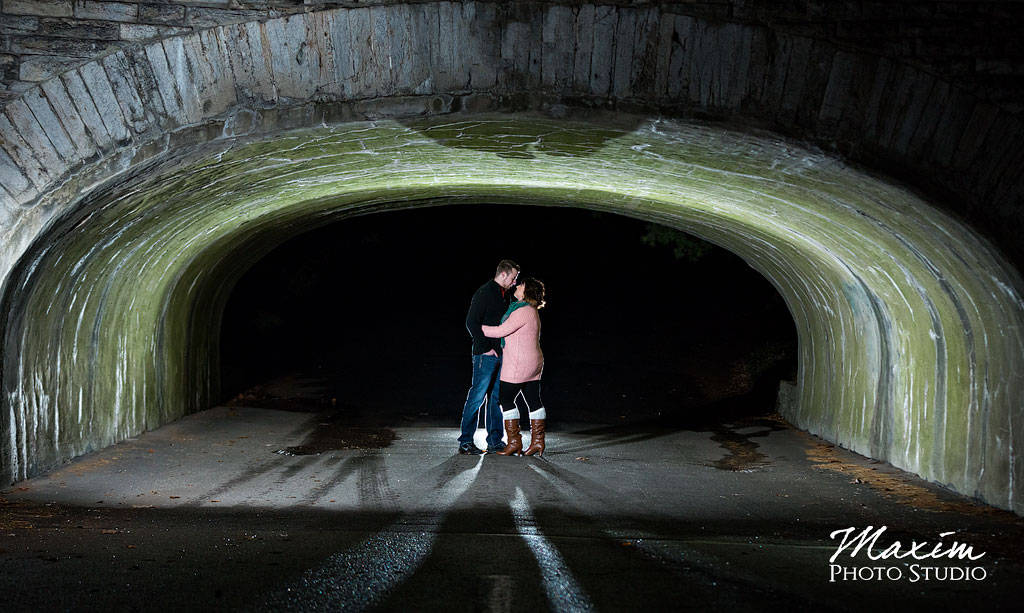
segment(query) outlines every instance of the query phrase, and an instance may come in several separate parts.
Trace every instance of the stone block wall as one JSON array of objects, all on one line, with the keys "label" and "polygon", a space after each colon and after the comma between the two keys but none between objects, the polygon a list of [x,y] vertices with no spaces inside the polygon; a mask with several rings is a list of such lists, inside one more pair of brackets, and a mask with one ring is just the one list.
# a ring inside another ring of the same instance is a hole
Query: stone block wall
[{"label": "stone block wall", "polygon": [[340,3],[312,3],[300,0],[153,0],[146,2],[115,0],[3,0],[0,15],[0,69],[2,77],[0,103],[37,84],[93,58],[105,55],[129,45],[221,25],[271,18],[311,9],[313,4],[323,5]]},{"label": "stone block wall", "polygon": [[[1015,114],[1024,113],[1024,37],[1018,36],[1024,26],[1024,3],[1014,1],[938,0],[808,0],[784,3],[771,0],[720,0],[661,2],[646,0],[611,0],[600,4],[622,6],[662,5],[663,9],[705,19],[769,25],[772,29],[808,37],[910,63]],[[249,22],[328,8],[421,2],[425,0],[2,0],[0,7],[0,103],[61,72],[131,44],[227,24]],[[563,4],[571,11],[578,11],[581,3],[562,0],[550,0],[550,4]],[[492,0],[499,5],[525,4],[509,0]]]}]

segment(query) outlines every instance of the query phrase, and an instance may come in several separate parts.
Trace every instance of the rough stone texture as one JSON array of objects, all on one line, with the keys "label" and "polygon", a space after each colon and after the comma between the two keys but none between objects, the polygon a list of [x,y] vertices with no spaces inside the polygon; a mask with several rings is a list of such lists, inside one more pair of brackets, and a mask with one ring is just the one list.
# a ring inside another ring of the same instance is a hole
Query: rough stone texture
[{"label": "rough stone texture", "polygon": [[53,146],[62,160],[73,164],[78,158],[78,152],[67,133],[61,121],[52,108],[41,88],[36,88],[26,93],[22,98],[30,108],[33,115],[49,141]]},{"label": "rough stone texture", "polygon": [[[71,106],[62,106],[62,111],[70,115],[77,113],[90,139],[102,150],[110,150],[114,145],[114,139],[111,132],[107,129],[96,102],[78,71],[63,74],[59,81],[66,89]],[[42,85],[45,92],[57,87],[54,79]],[[78,139],[82,138],[80,132]]]},{"label": "rough stone texture", "polygon": [[9,34],[17,34],[34,32],[39,28],[40,17],[30,16],[4,15],[4,19],[0,23],[0,33]]},{"label": "rough stone texture", "polygon": [[52,79],[41,85],[42,95],[46,97],[48,104],[53,110],[62,128],[68,135],[77,151],[67,159],[75,159],[85,161],[89,160],[96,151],[95,141],[89,136],[86,125],[80,113],[77,109],[60,79]]},{"label": "rough stone texture", "polygon": [[[96,108],[105,130],[118,142],[128,141],[131,134],[121,110],[121,104],[114,92],[111,83],[102,65],[95,63],[90,63],[78,69],[78,73],[88,92],[87,95]],[[128,96],[124,103],[129,103],[132,96]]]},{"label": "rough stone texture", "polygon": [[9,54],[0,54],[0,73],[7,75],[16,75],[18,68],[18,64],[17,57]]},{"label": "rough stone texture", "polygon": [[34,56],[21,62],[19,68],[21,81],[37,83],[47,81],[53,74],[64,72],[81,64],[81,58],[54,56]]},{"label": "rough stone texture", "polygon": [[96,21],[87,21],[75,19],[41,19],[35,33],[41,36],[72,38],[77,38],[87,40],[116,40],[119,36],[119,25],[115,23]]},{"label": "rough stone texture", "polygon": [[19,99],[6,107],[0,119],[0,137],[11,155],[28,173],[34,184],[41,189],[58,179],[67,167],[59,158],[49,140],[23,100]]},{"label": "rough stone texture", "polygon": [[[874,3],[829,2],[825,9],[812,2],[782,3],[766,0],[725,0],[718,2],[661,2],[666,10],[717,23],[731,20],[746,24],[770,24],[773,30],[828,41],[834,45],[904,59],[975,93],[1018,116],[1024,111],[1019,78],[991,81],[990,76],[1019,77],[1024,73],[1024,43],[1017,34],[1024,23],[1024,8],[1017,2],[960,0],[904,0]],[[0,7],[5,23],[1,28],[15,39],[39,32],[39,18],[73,18],[103,28],[120,23],[122,43],[174,35],[178,32],[142,27],[160,25],[198,29],[339,7],[398,5],[415,13],[422,2],[405,4],[399,0],[332,1],[328,0],[241,0],[137,2],[118,0],[6,0]],[[558,20],[570,13],[593,25],[595,6],[566,1],[508,2],[495,0],[478,4],[474,11],[505,11],[519,14],[525,25],[536,23],[539,63],[544,63],[544,38],[559,30]],[[644,1],[620,0],[601,4],[617,14],[616,7],[638,6],[639,10],[657,11]],[[535,7],[546,5],[558,7],[546,13],[552,21],[534,21]],[[548,54],[550,67],[571,65]],[[636,25],[632,16],[626,16],[621,33]],[[10,77],[4,81],[7,90],[25,91],[12,86]],[[79,37],[90,38],[86,27]]]},{"label": "rough stone texture", "polygon": [[113,1],[95,0],[86,0],[84,1],[76,1],[74,7],[74,16],[78,19],[133,22],[139,18],[139,4]]},{"label": "rough stone texture", "polygon": [[140,24],[121,24],[119,32],[121,40],[128,41],[146,41],[191,32],[191,28]]},{"label": "rough stone texture", "polygon": [[52,17],[69,17],[73,15],[72,4],[72,0],[3,0],[2,7],[3,10],[0,14],[23,15],[45,16]]},{"label": "rough stone texture", "polygon": [[[166,227],[120,215],[118,191],[153,164],[189,160],[207,143],[225,152],[243,135],[351,121],[465,110],[545,108],[557,116],[572,106],[671,114],[696,113],[795,135],[945,194],[947,203],[964,194],[961,215],[1018,237],[1024,188],[1018,143],[1024,130],[1012,107],[974,97],[960,86],[908,63],[841,46],[812,26],[784,31],[742,21],[703,18],[733,4],[583,5],[567,10],[565,3],[428,2],[413,5],[382,3],[235,24],[121,48],[13,97],[0,114],[0,175],[3,179],[0,272],[4,318],[3,469],[12,478],[26,476],[73,455],[200,409],[212,396],[216,366],[189,349],[210,322],[187,325],[190,305],[204,304],[196,313],[216,313],[216,288],[232,275],[195,252],[217,220],[196,208],[196,220],[176,219],[141,201]],[[1020,513],[1020,380],[1022,364],[1020,278],[981,237],[915,198],[800,149],[803,168],[784,146],[706,131],[708,167],[688,167],[678,153],[693,144],[688,127],[671,137],[620,131],[638,150],[574,148],[557,122],[546,147],[571,150],[559,176],[539,176],[546,189],[520,191],[512,199],[558,195],[558,201],[624,212],[692,231],[733,249],[778,283],[801,331],[801,370],[796,403],[787,416],[797,424],[840,443]],[[311,155],[295,169],[296,184],[266,175],[266,223],[222,238],[259,246],[275,220],[305,227],[297,199],[350,193],[359,183],[301,179],[324,161]],[[480,175],[484,192],[462,191],[458,177],[436,170],[437,187],[412,188],[404,169],[389,176],[404,188],[380,194],[380,200],[454,195],[483,198],[512,178],[536,179],[529,168],[454,156],[462,178]],[[422,169],[453,152],[394,140],[387,128],[369,149],[388,156],[350,154],[341,142],[336,155],[372,175],[379,159],[411,151],[405,169]],[[111,223],[69,233],[61,265],[48,259],[48,232],[93,210]],[[41,49],[46,41],[93,42],[34,35],[11,39],[16,54]],[[132,289],[116,280],[147,259],[147,283]],[[208,168],[167,175],[167,184],[184,189]],[[148,323],[126,337],[117,323],[133,315],[129,303]],[[464,152],[499,147],[485,134],[454,148]],[[43,300],[60,300],[51,310],[68,320],[35,319]],[[92,430],[76,431],[78,412],[95,420]],[[239,192],[227,190],[217,210],[230,210]],[[72,327],[75,313],[92,322],[87,333]],[[513,158],[552,160],[534,151],[514,151]],[[605,145],[599,126],[578,128]],[[764,20],[757,2],[748,2],[744,13]],[[512,129],[543,139],[528,122]],[[115,254],[126,268],[108,268]]]},{"label": "rough stone texture", "polygon": [[37,193],[23,171],[19,163],[12,159],[5,149],[0,149],[0,183],[3,187],[5,192],[5,204],[9,216],[2,227],[11,228],[16,220],[12,211],[18,200],[33,198]]},{"label": "rough stone texture", "polygon": [[[614,211],[684,229],[735,251],[772,281],[791,307],[801,340],[799,385],[786,416],[847,447],[883,459],[1019,512],[1022,504],[1005,485],[1022,470],[1009,462],[1023,437],[1018,406],[998,399],[1021,397],[1024,380],[1014,376],[1024,352],[1024,317],[1019,278],[1007,271],[973,232],[908,192],[787,141],[679,122],[617,114],[585,122],[478,114],[466,117],[342,124],[283,133],[260,140],[215,142],[186,156],[179,142],[174,158],[142,175],[92,194],[88,205],[51,227],[14,279],[17,291],[9,295],[4,380],[6,410],[34,428],[9,436],[4,458],[15,477],[39,471],[56,458],[106,444],[204,407],[216,396],[215,326],[235,278],[277,242],[327,220],[426,200],[550,204]],[[1013,433],[993,441],[982,434],[988,429]],[[55,373],[51,387],[35,387]]]},{"label": "rough stone texture", "polygon": [[149,24],[179,24],[184,23],[185,11],[185,7],[181,5],[153,4],[143,4],[139,6],[139,22]]}]

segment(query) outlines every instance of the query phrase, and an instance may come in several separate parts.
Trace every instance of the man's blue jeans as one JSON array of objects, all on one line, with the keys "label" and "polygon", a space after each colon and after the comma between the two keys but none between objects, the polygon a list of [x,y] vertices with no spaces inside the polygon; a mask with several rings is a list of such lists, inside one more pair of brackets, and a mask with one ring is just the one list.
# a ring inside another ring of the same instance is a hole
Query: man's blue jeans
[{"label": "man's blue jeans", "polygon": [[[503,440],[503,425],[498,400],[499,383],[498,379],[501,363],[501,357],[484,355],[472,355],[473,369],[471,388],[468,393],[462,416],[460,444],[473,442],[478,423],[478,413],[483,407],[487,436],[486,440],[488,445],[497,445]],[[491,392],[487,399],[489,388]]]}]

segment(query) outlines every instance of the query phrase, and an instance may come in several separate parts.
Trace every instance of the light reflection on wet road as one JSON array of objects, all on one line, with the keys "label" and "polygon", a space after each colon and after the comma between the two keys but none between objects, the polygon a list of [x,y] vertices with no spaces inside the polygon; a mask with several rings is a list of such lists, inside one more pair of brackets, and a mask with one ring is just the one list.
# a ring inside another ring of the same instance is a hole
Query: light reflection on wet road
[{"label": "light reflection on wet road", "polygon": [[576,580],[564,559],[537,526],[536,520],[522,489],[517,487],[515,498],[510,502],[517,530],[532,552],[540,569],[544,588],[549,604],[553,610],[572,613],[594,610],[588,596]]},{"label": "light reflection on wet road", "polygon": [[[441,488],[431,493],[421,508],[396,520],[394,524],[349,550],[332,556],[320,567],[305,572],[300,580],[277,590],[262,603],[269,608],[281,607],[290,610],[321,611],[361,611],[377,603],[385,594],[412,574],[431,551],[445,513],[470,486],[477,476],[485,458],[481,455],[478,462],[471,468],[462,471]],[[395,530],[408,524],[414,519],[414,530]]]},{"label": "light reflection on wet road", "polygon": [[[364,440],[320,416],[266,409],[222,408],[204,412],[83,458],[3,492],[0,522],[5,539],[0,571],[8,578],[5,596],[26,610],[74,609],[77,595],[89,585],[89,608],[142,609],[170,598],[181,607],[255,611],[427,610],[464,611],[695,609],[772,610],[786,608],[834,609],[947,607],[969,603],[994,610],[1017,597],[1015,585],[1024,575],[1024,521],[1012,515],[985,513],[983,507],[896,470],[836,448],[824,454],[820,441],[772,419],[754,418],[697,430],[645,426],[549,428],[545,457],[457,456],[455,428],[403,427],[370,448],[325,449],[310,455],[281,455],[280,449],[311,450],[310,440]],[[984,552],[991,580],[969,584],[933,583],[926,592],[896,583],[829,584],[830,533],[840,527],[888,525],[890,532],[932,541],[939,532],[957,529],[957,538]]]}]

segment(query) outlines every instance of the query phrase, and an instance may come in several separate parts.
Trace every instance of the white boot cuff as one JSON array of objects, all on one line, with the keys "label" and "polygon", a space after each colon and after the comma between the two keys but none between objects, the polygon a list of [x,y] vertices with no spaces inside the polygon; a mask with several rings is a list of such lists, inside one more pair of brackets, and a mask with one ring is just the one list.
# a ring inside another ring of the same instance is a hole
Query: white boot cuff
[{"label": "white boot cuff", "polygon": [[511,420],[519,418],[520,414],[518,409],[513,409],[509,410],[502,411],[503,420]]},{"label": "white boot cuff", "polygon": [[546,408],[542,407],[534,411],[530,411],[529,416],[530,420],[541,420],[546,419]]}]

